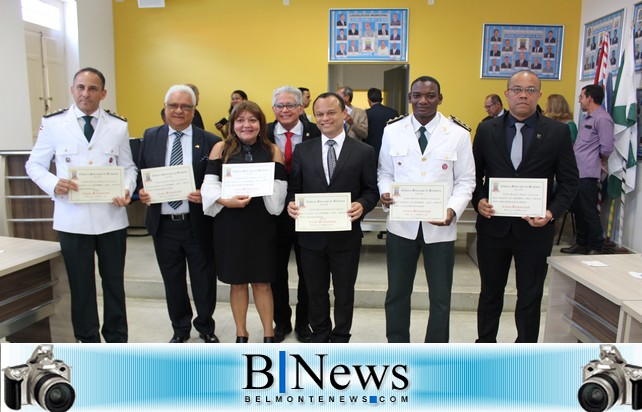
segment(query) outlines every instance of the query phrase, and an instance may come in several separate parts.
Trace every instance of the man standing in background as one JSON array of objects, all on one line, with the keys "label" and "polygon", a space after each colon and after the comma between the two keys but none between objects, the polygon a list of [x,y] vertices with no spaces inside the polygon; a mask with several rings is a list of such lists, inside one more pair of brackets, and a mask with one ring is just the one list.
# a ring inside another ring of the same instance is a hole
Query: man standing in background
[{"label": "man standing in background", "polygon": [[504,110],[502,101],[499,95],[495,94],[490,94],[485,98],[484,107],[487,113],[489,115],[482,120],[483,121],[489,120],[504,115]]},{"label": "man standing in background", "polygon": [[[128,329],[125,304],[124,273],[128,219],[124,206],[130,203],[130,194],[135,190],[137,173],[130,149],[128,127],[125,119],[100,108],[100,102],[106,97],[105,76],[95,68],[88,67],[80,70],[74,75],[71,93],[75,102],[67,109],[43,117],[37,141],[26,164],[26,170],[30,178],[54,200],[53,227],[57,232],[70,286],[72,319],[75,338],[80,342],[97,343],[101,341],[101,331],[96,299],[95,268],[95,254],[97,254],[99,271],[102,281],[104,305],[102,335],[107,343],[123,343],[128,341]],[[95,167],[112,167],[119,166],[124,168],[123,196],[114,197],[111,203],[72,203],[69,198],[70,192],[79,190],[79,183],[70,179],[70,167],[87,165]],[[52,157],[56,164],[56,175],[50,172]]]},{"label": "man standing in background", "polygon": [[614,149],[614,124],[611,117],[602,106],[604,95],[602,87],[595,85],[589,85],[582,88],[579,98],[581,109],[587,113],[580,126],[577,138],[574,147],[575,156],[579,172],[580,182],[578,191],[571,208],[574,214],[576,226],[576,240],[573,246],[561,249],[561,253],[578,254],[601,254],[603,245],[603,231],[598,204],[599,183],[602,171],[607,168],[607,159]]},{"label": "man standing in background", "polygon": [[399,116],[398,112],[394,109],[383,105],[382,102],[383,99],[381,90],[376,88],[370,88],[368,91],[368,103],[370,107],[366,112],[368,123],[368,132],[365,142],[375,148],[376,155],[378,157],[381,146],[381,141],[385,127],[388,121],[389,120]]},{"label": "man standing in background", "polygon": [[342,87],[337,90],[337,94],[343,98],[346,107],[347,113],[344,120],[344,127],[348,137],[364,140],[367,138],[368,129],[367,116],[364,110],[356,107],[352,106],[353,94],[353,90],[349,87]]}]

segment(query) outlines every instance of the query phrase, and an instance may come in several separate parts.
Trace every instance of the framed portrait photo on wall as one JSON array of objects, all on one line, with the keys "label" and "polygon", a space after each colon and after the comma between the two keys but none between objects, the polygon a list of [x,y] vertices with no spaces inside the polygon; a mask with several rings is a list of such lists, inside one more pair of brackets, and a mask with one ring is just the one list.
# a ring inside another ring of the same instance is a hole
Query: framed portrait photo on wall
[{"label": "framed portrait photo on wall", "polygon": [[508,78],[517,71],[529,69],[535,72],[542,79],[560,80],[564,26],[556,25],[530,25],[484,24],[483,29],[481,68],[481,78]]},{"label": "framed portrait photo on wall", "polygon": [[633,28],[634,46],[634,57],[635,71],[637,72],[642,71],[642,1],[634,5],[634,24]]},{"label": "framed portrait photo on wall", "polygon": [[614,71],[613,76],[617,75],[617,68],[620,62],[620,47],[622,40],[622,29],[623,25],[624,9],[615,12],[585,24],[584,35],[584,40],[582,44],[581,77],[582,80],[589,80],[595,77],[602,41],[604,34],[608,34],[610,41],[609,59]]},{"label": "framed portrait photo on wall", "polygon": [[329,23],[330,27],[329,34],[329,62],[406,62],[408,58],[408,9],[330,9]]}]

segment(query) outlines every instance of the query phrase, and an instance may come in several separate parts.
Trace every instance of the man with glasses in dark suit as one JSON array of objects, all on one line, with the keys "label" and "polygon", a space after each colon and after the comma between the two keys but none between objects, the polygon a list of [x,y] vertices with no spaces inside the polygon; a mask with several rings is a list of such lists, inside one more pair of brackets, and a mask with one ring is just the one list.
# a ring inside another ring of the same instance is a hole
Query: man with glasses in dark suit
[{"label": "man with glasses in dark suit", "polygon": [[[147,204],[146,226],[153,239],[155,251],[165,288],[168,311],[174,333],[169,343],[183,343],[189,340],[192,323],[204,343],[218,343],[213,316],[216,303],[216,281],[213,254],[213,218],[204,215],[200,190],[203,181],[209,154],[214,145],[220,138],[191,124],[197,99],[192,89],[184,85],[174,85],[168,91],[165,98],[165,111],[167,124],[145,130],[139,154],[139,167],[143,169],[157,167],[188,165],[192,167],[196,189],[187,199],[175,202],[155,203],[153,194],[141,187],[139,194],[141,202]],[[187,288],[187,267],[188,265],[192,293],[197,315],[194,319]]]},{"label": "man with glasses in dark suit", "polygon": [[[555,228],[553,219],[562,216],[570,206],[578,187],[579,179],[568,126],[542,115],[537,109],[541,91],[541,81],[535,73],[529,70],[516,72],[509,80],[505,94],[508,101],[509,111],[500,117],[480,123],[473,141],[473,149],[476,168],[476,187],[471,201],[478,214],[476,226],[477,232],[477,251],[481,283],[481,289],[478,307],[478,342],[496,342],[500,317],[503,309],[504,293],[511,262],[514,258],[516,270],[517,298],[515,317],[517,332],[516,342],[537,342],[539,333],[541,303],[547,268],[547,258],[551,253]],[[545,216],[505,217],[496,215],[494,207],[489,201],[489,178],[547,178]]]},{"label": "man with glasses in dark suit", "polygon": [[[282,342],[288,334],[294,330],[291,320],[292,312],[289,301],[289,277],[288,268],[292,246],[294,249],[298,278],[296,312],[294,327],[295,337],[301,342],[309,342],[311,337],[311,330],[309,324],[307,291],[301,261],[301,251],[297,241],[299,235],[295,232],[294,221],[289,217],[286,207],[277,219],[277,261],[276,280],[271,284],[274,304],[274,336],[275,342]],[[321,133],[315,123],[301,121],[299,113],[302,113],[302,94],[299,89],[289,86],[284,86],[274,90],[272,98],[272,107],[276,120],[268,125],[268,138],[278,146],[284,156],[288,176],[291,172],[292,157],[296,147],[301,143],[319,137]]]}]

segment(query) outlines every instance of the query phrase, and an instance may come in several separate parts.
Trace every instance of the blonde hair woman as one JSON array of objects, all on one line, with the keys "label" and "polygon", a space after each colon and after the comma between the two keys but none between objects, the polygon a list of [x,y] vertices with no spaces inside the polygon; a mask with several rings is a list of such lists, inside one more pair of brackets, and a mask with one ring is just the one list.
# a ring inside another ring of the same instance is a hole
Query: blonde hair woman
[{"label": "blonde hair woman", "polygon": [[578,131],[577,125],[573,122],[573,115],[566,100],[562,95],[556,94],[550,94],[547,100],[546,109],[546,116],[567,124],[570,130],[572,142],[575,143],[577,137]]}]

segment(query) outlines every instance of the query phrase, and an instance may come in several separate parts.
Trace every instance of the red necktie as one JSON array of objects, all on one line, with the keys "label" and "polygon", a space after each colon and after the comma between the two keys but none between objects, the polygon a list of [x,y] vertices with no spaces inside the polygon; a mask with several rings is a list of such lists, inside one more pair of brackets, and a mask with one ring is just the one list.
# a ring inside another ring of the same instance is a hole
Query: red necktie
[{"label": "red necktie", "polygon": [[289,176],[291,170],[292,150],[292,139],[291,139],[294,134],[293,132],[287,131],[285,133],[286,138],[285,149],[284,157],[285,155],[286,171]]}]

